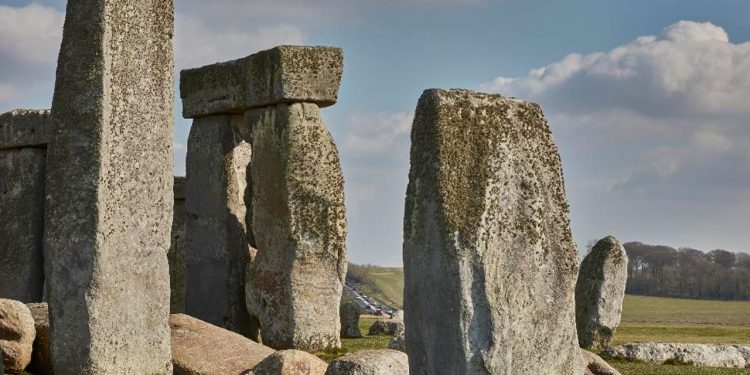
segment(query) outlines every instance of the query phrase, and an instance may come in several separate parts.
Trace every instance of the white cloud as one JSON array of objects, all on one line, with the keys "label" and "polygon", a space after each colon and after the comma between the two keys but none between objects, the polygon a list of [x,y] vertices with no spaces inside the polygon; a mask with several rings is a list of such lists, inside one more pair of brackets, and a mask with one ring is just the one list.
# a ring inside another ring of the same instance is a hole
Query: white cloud
[{"label": "white cloud", "polygon": [[[538,101],[545,107],[563,144],[573,140],[587,144],[572,152],[575,159],[588,152],[591,168],[605,168],[599,160],[607,160],[612,181],[619,181],[617,187],[637,190],[682,184],[750,189],[750,107],[746,104],[750,93],[750,43],[732,43],[724,29],[713,24],[682,21],[665,28],[658,36],[643,36],[609,51],[586,54],[570,54],[559,61],[534,70],[524,77],[500,77],[491,82],[481,85],[482,89]],[[611,155],[603,159],[595,154]]]},{"label": "white cloud", "polygon": [[409,151],[409,136],[413,119],[413,113],[404,112],[386,113],[360,113],[350,115],[348,132],[345,137],[343,145],[345,151],[350,153],[355,157],[361,158],[365,157],[401,155]]},{"label": "white cloud", "polygon": [[284,44],[303,44],[307,36],[300,29],[292,25],[283,24],[253,28],[246,27],[222,29],[220,24],[215,27],[209,27],[202,19],[178,13],[176,17],[175,48],[177,70],[191,68],[246,56],[261,50]]},{"label": "white cloud", "polygon": [[23,7],[0,6],[0,56],[3,60],[8,59],[13,59],[25,62],[51,64],[55,64],[61,40],[65,12],[33,2]]}]

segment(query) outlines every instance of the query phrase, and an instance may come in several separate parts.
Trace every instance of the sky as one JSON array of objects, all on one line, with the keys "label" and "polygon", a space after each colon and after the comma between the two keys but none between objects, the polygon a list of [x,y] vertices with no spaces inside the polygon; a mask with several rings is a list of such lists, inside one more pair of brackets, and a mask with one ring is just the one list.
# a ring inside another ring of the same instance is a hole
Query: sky
[{"label": "sky", "polygon": [[[465,88],[517,97],[542,104],[561,153],[574,236],[582,252],[587,242],[611,234],[624,241],[750,252],[750,22],[750,2],[745,0],[355,0],[175,0],[176,26],[175,41],[176,71],[241,57],[281,44],[331,45],[344,48],[345,66],[338,104],[323,110],[323,116],[339,148],[346,185],[349,261],[389,266],[401,266],[402,224],[409,165],[410,129],[417,98],[427,88]],[[49,108],[66,5],[63,0],[0,0],[0,113],[15,108]],[[186,145],[191,122],[180,118],[181,106],[175,95],[175,174],[184,176]]]}]

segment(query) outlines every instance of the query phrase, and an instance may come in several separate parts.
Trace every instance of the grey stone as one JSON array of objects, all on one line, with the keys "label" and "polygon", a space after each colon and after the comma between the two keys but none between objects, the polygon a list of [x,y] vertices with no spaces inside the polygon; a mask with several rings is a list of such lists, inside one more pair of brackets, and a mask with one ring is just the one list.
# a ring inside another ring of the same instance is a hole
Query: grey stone
[{"label": "grey stone", "polygon": [[324,375],[328,366],[326,362],[313,355],[303,351],[293,350],[282,350],[275,353],[266,358],[253,369],[255,375]]},{"label": "grey stone", "polygon": [[189,315],[257,340],[257,324],[250,319],[245,302],[245,271],[251,257],[246,218],[247,170],[252,155],[248,131],[242,115],[225,115],[202,118],[194,120],[189,137],[186,163],[187,265],[186,311]]},{"label": "grey stone", "polygon": [[337,149],[330,134],[324,125],[317,105],[308,103],[278,105],[246,112],[246,120],[252,131],[252,143],[253,157],[250,165],[252,186],[251,214],[250,219],[258,254],[248,267],[246,291],[248,309],[252,315],[259,318],[264,343],[278,349],[296,348],[309,351],[340,347],[339,305],[347,266],[345,241],[346,233],[343,181]]},{"label": "grey stone", "polygon": [[407,349],[412,374],[582,374],[583,370],[575,330],[574,287],[578,268],[577,253],[570,229],[560,158],[548,126],[538,105],[511,98],[462,90],[435,90],[426,90],[419,101],[412,130],[411,166],[404,221],[405,315]]},{"label": "grey stone", "polygon": [[634,360],[662,364],[668,361],[700,367],[750,368],[750,345],[744,345],[663,343],[628,343],[604,350],[605,355],[630,361]]},{"label": "grey stone", "polygon": [[404,331],[404,321],[399,319],[389,319],[385,320],[379,320],[375,321],[369,329],[368,335],[395,335],[399,333]]},{"label": "grey stone", "polygon": [[339,312],[341,324],[341,337],[357,338],[362,336],[359,326],[359,321],[361,310],[355,301],[345,293],[346,296],[342,299]]},{"label": "grey stone", "polygon": [[402,329],[401,331],[397,333],[393,339],[391,341],[388,346],[389,349],[398,350],[404,352],[406,352],[406,342],[405,333]]},{"label": "grey stone", "polygon": [[303,102],[314,103],[321,107],[331,106],[336,102],[343,68],[343,54],[341,48],[298,46],[281,46],[240,59],[182,71],[180,79],[180,93],[183,103],[183,117],[194,118],[218,114],[239,113],[247,109],[270,106],[280,103]]},{"label": "grey stone", "polygon": [[0,150],[0,218],[0,273],[2,279],[0,286],[0,298],[7,298],[27,303],[42,301],[44,281],[44,236],[46,153],[45,148],[21,148],[15,149]]},{"label": "grey stone", "polygon": [[39,110],[17,109],[0,115],[0,149],[6,149],[30,147],[45,147],[49,142],[51,130],[51,123],[49,120],[49,110]]},{"label": "grey stone", "polygon": [[34,320],[28,308],[22,302],[5,299],[0,299],[0,349],[6,372],[13,374],[22,372],[29,364],[31,360],[33,344],[36,333],[34,325]]},{"label": "grey stone", "polygon": [[50,328],[48,307],[47,303],[33,303],[27,305],[33,318],[36,335],[33,345],[32,358],[29,368],[30,372],[36,375],[53,375],[52,360],[50,349]]},{"label": "grey stone", "polygon": [[581,347],[593,350],[601,350],[609,346],[620,322],[627,278],[628,258],[624,248],[614,237],[610,236],[599,241],[584,259],[581,265],[575,291],[576,305],[576,321],[579,343]]},{"label": "grey stone", "polygon": [[611,366],[599,356],[593,353],[583,349],[581,351],[582,356],[582,360],[585,370],[585,375],[621,375],[620,372]]},{"label": "grey stone", "polygon": [[334,360],[329,365],[325,375],[409,375],[409,363],[406,354],[402,352],[388,349],[380,350],[365,350],[359,351],[345,355]]},{"label": "grey stone", "polygon": [[174,202],[172,228],[171,234],[172,238],[168,255],[170,275],[170,313],[183,313],[185,309],[186,281],[187,273],[186,248],[186,231],[185,182],[185,177],[174,177]]},{"label": "grey stone", "polygon": [[274,350],[238,334],[183,314],[174,314],[169,319],[172,341],[172,358],[174,366],[174,375],[253,375],[252,369],[269,356],[273,354]]},{"label": "grey stone", "polygon": [[169,274],[167,254],[169,249],[173,202],[172,146],[173,142],[173,1],[134,0],[125,2],[112,0],[68,0],[51,114],[54,131],[48,157],[45,256],[46,286],[49,296],[53,366],[57,375],[141,374],[171,374],[169,325]]}]

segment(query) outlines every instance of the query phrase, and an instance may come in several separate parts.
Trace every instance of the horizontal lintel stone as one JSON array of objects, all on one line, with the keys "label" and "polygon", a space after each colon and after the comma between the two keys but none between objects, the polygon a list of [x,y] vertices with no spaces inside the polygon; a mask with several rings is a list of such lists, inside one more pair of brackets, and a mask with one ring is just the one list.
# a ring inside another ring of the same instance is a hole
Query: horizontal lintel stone
[{"label": "horizontal lintel stone", "polygon": [[40,110],[16,109],[0,115],[0,149],[5,149],[46,146],[49,140],[50,128],[49,109]]},{"label": "horizontal lintel stone", "polygon": [[343,52],[341,48],[308,46],[279,46],[240,59],[182,71],[180,78],[180,93],[183,104],[183,118],[196,118],[219,114],[240,113],[250,108],[262,107],[287,102],[304,102],[315,103],[321,108],[336,104],[343,67]]}]

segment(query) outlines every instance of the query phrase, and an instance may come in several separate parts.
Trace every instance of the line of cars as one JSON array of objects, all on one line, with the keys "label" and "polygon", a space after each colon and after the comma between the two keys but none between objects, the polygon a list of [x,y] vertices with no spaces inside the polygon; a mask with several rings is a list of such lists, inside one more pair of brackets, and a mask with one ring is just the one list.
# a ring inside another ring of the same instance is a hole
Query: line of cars
[{"label": "line of cars", "polygon": [[357,286],[349,283],[345,283],[345,292],[350,293],[355,301],[365,313],[380,316],[390,316],[396,311],[389,306],[385,305],[363,293]]}]

